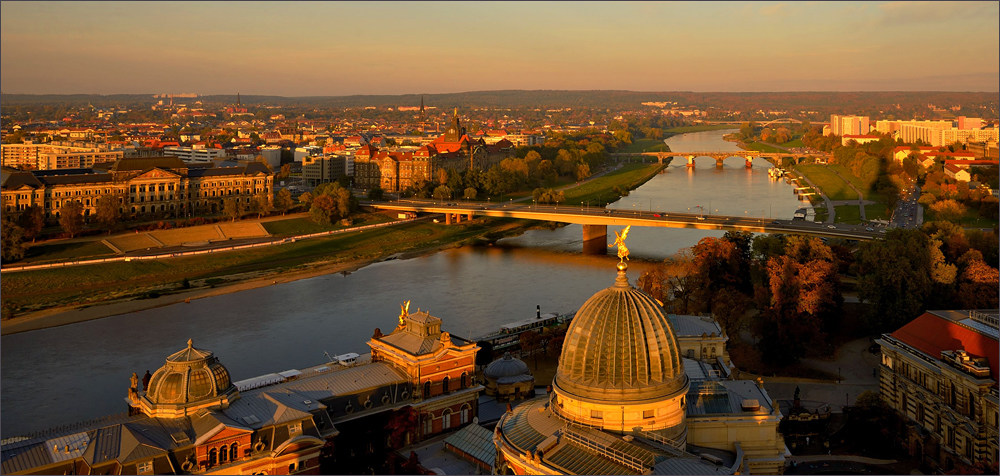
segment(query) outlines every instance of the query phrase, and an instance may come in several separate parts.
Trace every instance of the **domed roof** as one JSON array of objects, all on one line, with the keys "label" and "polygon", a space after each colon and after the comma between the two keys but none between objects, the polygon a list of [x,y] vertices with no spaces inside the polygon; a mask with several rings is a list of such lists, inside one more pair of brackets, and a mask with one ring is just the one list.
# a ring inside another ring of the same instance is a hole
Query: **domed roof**
[{"label": "domed roof", "polygon": [[515,358],[507,351],[502,358],[490,363],[484,371],[484,376],[488,378],[499,380],[503,378],[526,376],[530,376],[531,374],[527,364],[520,360]]},{"label": "domed roof", "polygon": [[167,357],[166,364],[152,375],[145,397],[151,404],[186,404],[214,398],[220,395],[229,393],[234,389],[228,371],[214,356],[213,352],[194,348],[193,341],[189,339],[186,348]]},{"label": "domed roof", "polygon": [[651,296],[631,286],[625,273],[626,266],[621,263],[615,285],[598,292],[588,299],[577,312],[567,331],[554,382],[558,389],[578,398],[600,402],[644,401],[686,392],[688,380],[683,368],[673,327],[662,308]]}]

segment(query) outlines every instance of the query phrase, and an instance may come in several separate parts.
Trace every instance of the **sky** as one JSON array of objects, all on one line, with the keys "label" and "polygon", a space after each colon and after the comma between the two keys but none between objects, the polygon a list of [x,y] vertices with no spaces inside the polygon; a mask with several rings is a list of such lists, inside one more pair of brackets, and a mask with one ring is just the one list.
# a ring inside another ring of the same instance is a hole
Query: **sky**
[{"label": "sky", "polygon": [[335,96],[365,94],[423,94],[516,89],[742,92],[775,91],[999,91],[1000,83],[1000,2],[283,2],[2,2],[0,11],[0,92],[30,94],[121,94],[176,93],[300,96]]}]

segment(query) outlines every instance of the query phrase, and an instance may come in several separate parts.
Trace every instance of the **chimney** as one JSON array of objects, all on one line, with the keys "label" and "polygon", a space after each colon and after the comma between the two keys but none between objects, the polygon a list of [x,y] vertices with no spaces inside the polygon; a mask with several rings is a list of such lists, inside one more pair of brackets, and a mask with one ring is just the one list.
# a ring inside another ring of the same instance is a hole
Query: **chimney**
[{"label": "chimney", "polygon": [[536,305],[536,319],[540,319],[541,315],[540,314],[540,305]]}]

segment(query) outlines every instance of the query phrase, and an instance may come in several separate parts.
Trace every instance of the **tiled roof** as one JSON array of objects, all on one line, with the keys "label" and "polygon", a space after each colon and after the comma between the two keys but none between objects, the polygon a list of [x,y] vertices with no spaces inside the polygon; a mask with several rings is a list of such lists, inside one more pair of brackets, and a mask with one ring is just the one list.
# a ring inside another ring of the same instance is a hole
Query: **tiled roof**
[{"label": "tiled roof", "polygon": [[492,440],[493,435],[491,431],[476,424],[470,424],[445,439],[444,443],[454,447],[473,457],[479,461],[492,466],[494,464],[496,456],[496,448]]},{"label": "tiled roof", "polygon": [[703,333],[721,335],[722,330],[718,323],[711,319],[703,318],[701,316],[679,315],[669,314],[668,316],[674,328],[676,337],[696,336],[700,337]]},{"label": "tiled roof", "polygon": [[940,359],[940,352],[946,350],[963,350],[976,357],[984,357],[989,360],[991,378],[996,381],[1000,367],[1000,348],[998,340],[987,335],[961,325],[949,318],[937,315],[933,312],[926,312],[890,335],[935,359]]}]

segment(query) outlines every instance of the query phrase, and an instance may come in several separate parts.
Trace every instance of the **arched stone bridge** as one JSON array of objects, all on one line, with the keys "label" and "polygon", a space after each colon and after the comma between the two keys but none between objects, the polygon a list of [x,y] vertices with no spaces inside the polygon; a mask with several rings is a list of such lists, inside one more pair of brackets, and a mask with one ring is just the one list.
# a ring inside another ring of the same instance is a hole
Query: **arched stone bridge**
[{"label": "arched stone bridge", "polygon": [[656,157],[659,163],[664,163],[664,159],[672,159],[674,157],[682,157],[686,158],[688,167],[695,167],[695,158],[700,157],[710,157],[716,159],[716,166],[721,168],[725,159],[731,157],[736,157],[743,158],[748,168],[752,167],[752,160],[756,157],[778,159],[782,157],[797,156],[801,156],[804,154],[782,153],[765,153],[750,150],[752,151],[733,151],[729,152],[713,151],[677,152],[644,152],[635,154],[623,153],[616,153],[610,154],[614,157],[629,157],[639,155],[643,156]]}]

